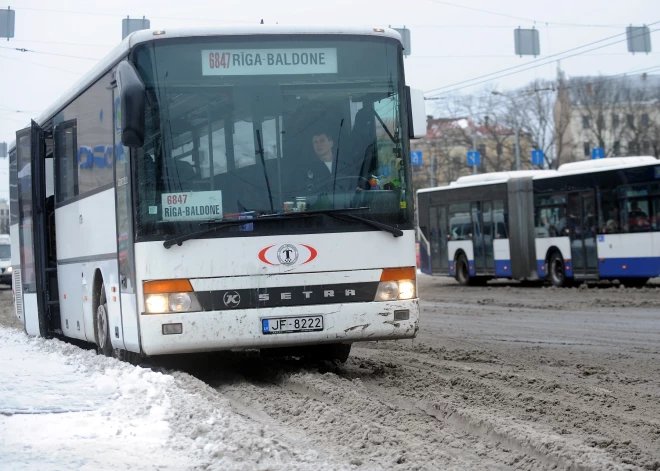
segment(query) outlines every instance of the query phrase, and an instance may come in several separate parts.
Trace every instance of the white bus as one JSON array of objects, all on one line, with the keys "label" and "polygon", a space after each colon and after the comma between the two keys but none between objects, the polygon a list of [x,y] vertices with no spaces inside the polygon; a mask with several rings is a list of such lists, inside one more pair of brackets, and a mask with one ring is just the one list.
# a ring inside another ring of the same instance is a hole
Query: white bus
[{"label": "white bus", "polygon": [[0,234],[0,284],[11,285],[12,283],[12,275],[11,254],[11,240],[9,235],[5,234]]},{"label": "white bus", "polygon": [[623,157],[563,164],[556,170],[502,172],[462,177],[448,186],[418,190],[417,194],[418,228],[421,270],[428,274],[455,277],[461,285],[483,284],[491,278],[504,278],[532,281],[548,280],[555,286],[565,286],[581,280],[616,279],[629,286],[643,285],[650,278],[660,276],[660,163],[655,157]]},{"label": "white bus", "polygon": [[414,338],[418,329],[413,208],[408,140],[425,135],[426,122],[422,93],[405,87],[402,44],[398,33],[389,29],[262,26],[192,30],[140,31],[129,36],[86,76],[25,129],[18,132],[10,149],[12,266],[16,313],[29,335],[69,337],[95,343],[102,354],[150,355],[250,348],[260,349],[299,348],[325,358],[345,360],[354,341]]}]

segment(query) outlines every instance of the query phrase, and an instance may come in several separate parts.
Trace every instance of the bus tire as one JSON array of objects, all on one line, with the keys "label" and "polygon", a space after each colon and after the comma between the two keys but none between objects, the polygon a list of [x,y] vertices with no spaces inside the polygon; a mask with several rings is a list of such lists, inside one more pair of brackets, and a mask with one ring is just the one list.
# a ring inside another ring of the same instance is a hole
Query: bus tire
[{"label": "bus tire", "polygon": [[571,280],[566,277],[564,265],[564,261],[559,251],[554,250],[552,253],[547,264],[546,271],[551,284],[556,287],[565,287],[569,285]]},{"label": "bus tire", "polygon": [[95,316],[95,328],[97,348],[98,353],[109,357],[113,357],[113,350],[110,337],[110,329],[107,308],[107,304],[104,284],[101,285],[100,301]]},{"label": "bus tire", "polygon": [[640,288],[642,287],[648,282],[649,278],[645,278],[643,277],[641,278],[637,277],[635,278],[620,278],[619,282],[625,286],[625,287],[630,288]]},{"label": "bus tire", "polygon": [[457,258],[455,264],[455,278],[461,286],[468,286],[472,284],[469,272],[469,265],[466,257],[462,252]]},{"label": "bus tire", "polygon": [[143,358],[140,353],[131,352],[126,350],[117,349],[114,351],[114,355],[118,360],[129,363],[136,366],[140,364]]},{"label": "bus tire", "polygon": [[347,360],[350,354],[352,344],[348,343],[339,343],[337,344],[320,345],[312,348],[311,353],[311,359],[318,361],[331,361],[329,362],[337,361],[344,364]]}]

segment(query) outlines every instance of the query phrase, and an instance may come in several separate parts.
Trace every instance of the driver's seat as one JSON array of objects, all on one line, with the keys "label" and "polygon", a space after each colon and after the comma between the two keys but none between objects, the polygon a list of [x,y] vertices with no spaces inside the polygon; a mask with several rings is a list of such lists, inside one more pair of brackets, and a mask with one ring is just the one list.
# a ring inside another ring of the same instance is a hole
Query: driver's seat
[{"label": "driver's seat", "polygon": [[377,169],[378,163],[376,145],[375,119],[374,111],[369,108],[362,108],[357,112],[351,136],[352,145],[350,159],[352,170],[355,175],[361,176],[367,178]]}]

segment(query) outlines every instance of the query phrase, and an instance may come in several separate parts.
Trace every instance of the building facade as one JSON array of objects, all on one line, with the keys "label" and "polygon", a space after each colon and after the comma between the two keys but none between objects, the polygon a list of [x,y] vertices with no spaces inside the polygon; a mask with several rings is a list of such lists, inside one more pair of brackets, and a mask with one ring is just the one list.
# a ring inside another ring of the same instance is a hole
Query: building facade
[{"label": "building facade", "polygon": [[565,125],[565,130],[556,132],[557,139],[556,146],[560,163],[590,159],[594,148],[603,149],[603,157],[631,156],[644,155],[660,157],[660,76],[641,75],[626,77],[578,77],[567,79],[560,73],[558,81],[559,84],[555,106],[555,126]]}]

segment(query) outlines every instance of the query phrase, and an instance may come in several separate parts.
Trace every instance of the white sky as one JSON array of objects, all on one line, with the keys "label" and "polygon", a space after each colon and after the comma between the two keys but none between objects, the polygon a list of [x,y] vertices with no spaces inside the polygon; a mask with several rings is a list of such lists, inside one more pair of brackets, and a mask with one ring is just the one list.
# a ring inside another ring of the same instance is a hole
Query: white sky
[{"label": "white sky", "polygon": [[[533,61],[532,57],[521,58],[513,54],[513,29],[517,27],[529,28],[535,25],[540,30],[541,58],[625,32],[627,25],[650,24],[660,20],[660,1],[652,0],[502,0],[495,2],[490,0],[337,0],[322,2],[303,0],[225,0],[218,2],[203,0],[174,1],[170,0],[59,0],[16,0],[9,3],[16,12],[16,31],[14,39],[0,43],[0,141],[13,141],[16,132],[55,100],[121,40],[121,19],[129,15],[134,18],[145,16],[151,20],[151,27],[163,29],[186,26],[210,26],[230,23],[257,24],[263,18],[266,23],[327,24],[408,27],[412,35],[412,55],[405,60],[407,84],[426,91]],[[568,75],[602,74],[619,74],[660,66],[660,32],[652,34],[653,53],[645,55],[627,53],[625,34],[591,47],[596,47],[616,41],[623,41],[605,48],[561,61],[561,65]],[[555,78],[557,62],[461,90],[465,93],[489,85],[504,89],[521,86],[537,78]],[[0,198],[7,198],[6,163],[0,158]],[[92,60],[16,51],[12,48],[24,48],[46,53],[85,57]],[[566,23],[597,26],[563,26],[555,23]],[[471,9],[489,10],[492,14]],[[660,68],[648,73],[660,73]]]}]

